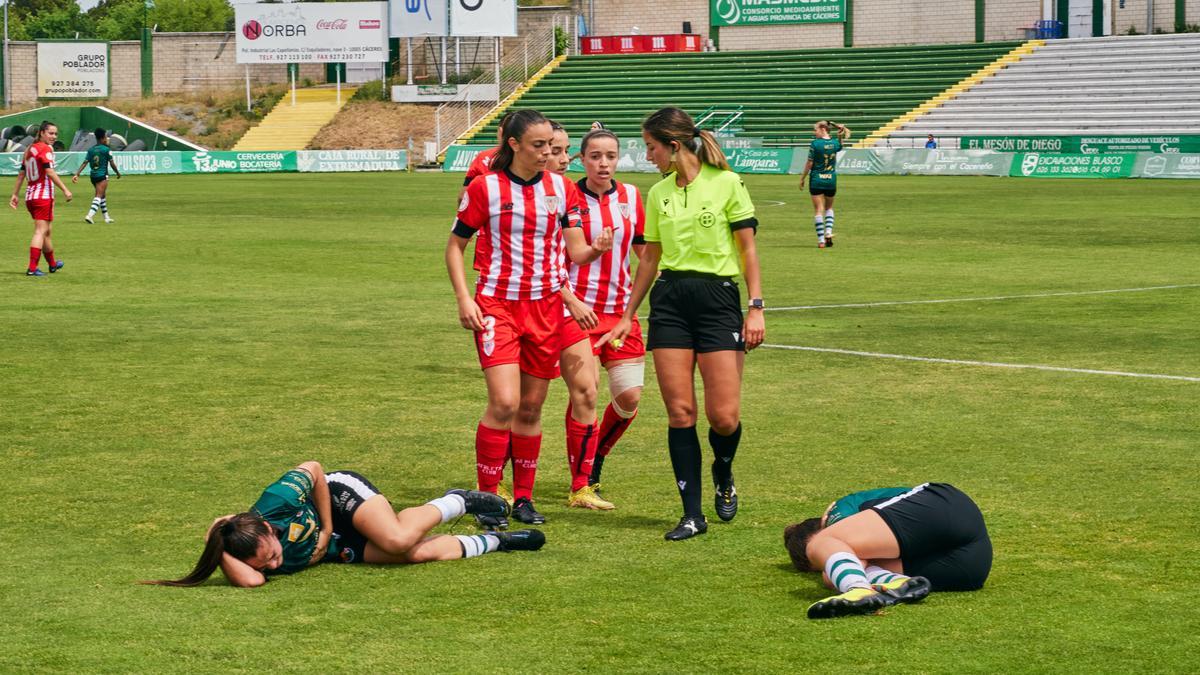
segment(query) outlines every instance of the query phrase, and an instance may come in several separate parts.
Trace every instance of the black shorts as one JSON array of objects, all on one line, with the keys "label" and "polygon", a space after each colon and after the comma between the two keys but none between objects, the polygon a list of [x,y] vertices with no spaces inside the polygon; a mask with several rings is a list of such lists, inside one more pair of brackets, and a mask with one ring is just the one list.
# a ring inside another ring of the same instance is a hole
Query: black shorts
[{"label": "black shorts", "polygon": [[728,350],[745,351],[740,293],[737,283],[731,278],[699,273],[664,270],[650,292],[650,307],[647,349],[668,348],[690,349],[702,353]]},{"label": "black shorts", "polygon": [[832,188],[819,188],[813,187],[810,183],[809,189],[810,195],[815,196],[822,195],[828,197],[835,197],[837,191],[836,187]]},{"label": "black shorts", "polygon": [[359,563],[363,562],[363,554],[368,540],[353,527],[353,516],[364,501],[380,493],[378,489],[367,479],[354,471],[336,471],[325,474],[330,493],[333,524],[333,535],[324,562]]},{"label": "black shorts", "polygon": [[93,186],[97,185],[101,182],[106,182],[109,178],[106,174],[106,176],[100,177],[91,176],[90,179]]},{"label": "black shorts", "polygon": [[990,573],[993,551],[983,517],[976,504],[965,494],[951,485],[942,483],[927,483],[897,497],[873,506],[894,533],[898,541],[905,575],[928,577],[934,591],[968,591],[980,589]]}]

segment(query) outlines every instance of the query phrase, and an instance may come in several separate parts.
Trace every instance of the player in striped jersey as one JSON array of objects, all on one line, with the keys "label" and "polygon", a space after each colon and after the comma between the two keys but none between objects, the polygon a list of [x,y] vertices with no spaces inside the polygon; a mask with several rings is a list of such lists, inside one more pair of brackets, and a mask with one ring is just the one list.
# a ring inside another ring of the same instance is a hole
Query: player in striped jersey
[{"label": "player in striped jersey", "polygon": [[824,571],[825,583],[841,593],[817,602],[808,608],[809,618],[828,618],[845,615],[871,613],[898,602],[917,602],[932,591],[972,591],[982,587],[991,570],[993,550],[980,508],[967,495],[950,484],[928,482],[918,486],[874,489],[848,495],[831,503],[823,516],[787,526],[783,540],[795,567],[802,571]]},{"label": "player in striped jersey", "polygon": [[[565,320],[560,288],[563,283],[561,229],[571,217],[576,217],[567,180],[546,170],[552,137],[550,123],[537,111],[525,110],[512,113],[504,127],[504,140],[489,173],[474,179],[460,202],[457,219],[446,248],[446,263],[457,300],[460,324],[473,332],[488,391],[488,404],[476,434],[476,461],[479,489],[495,494],[510,450],[513,461],[513,517],[527,523],[544,523],[544,517],[533,507],[532,494],[541,443],[541,412],[550,380],[558,377],[558,361],[562,345],[586,341],[586,336],[574,322]],[[479,273],[474,294],[467,284],[464,266],[464,249],[477,232],[474,267]],[[568,443],[579,445],[596,434],[594,425],[577,424],[568,434]]]},{"label": "player in striped jersey", "polygon": [[581,309],[572,309],[573,316],[588,329],[592,354],[587,364],[595,370],[597,356],[608,373],[611,398],[599,430],[597,451],[589,473],[574,473],[568,506],[606,510],[615,506],[600,495],[600,480],[604,460],[636,415],[643,384],[645,351],[640,328],[635,318],[630,334],[622,341],[600,344],[599,339],[619,321],[628,301],[631,286],[630,253],[641,250],[644,213],[640,195],[635,186],[619,183],[613,177],[619,154],[619,139],[611,131],[601,128],[589,132],[582,140],[580,150],[587,175],[576,184],[580,208],[580,226],[564,229],[564,238],[571,261],[568,267],[570,287]]},{"label": "player in striped jersey", "polygon": [[[495,147],[486,149],[477,154],[469,166],[464,181],[463,186],[458,196],[460,202],[467,188],[474,179],[491,171],[491,164],[499,150],[499,144]],[[501,119],[498,126],[497,135],[497,142],[502,144],[504,128],[511,113],[506,113]]]},{"label": "player in striped jersey", "polygon": [[350,470],[326,473],[319,462],[311,461],[299,465],[268,486],[247,512],[219,517],[209,526],[204,551],[190,574],[180,579],[142,582],[168,586],[197,586],[220,568],[231,584],[241,587],[260,587],[273,575],[294,573],[322,562],[388,564],[409,564],[469,558],[496,551],[539,550],[546,540],[541,531],[491,532],[479,535],[428,535],[433,528],[467,514],[505,513],[508,505],[496,495],[454,488],[421,506],[408,508],[396,513],[389,502],[367,478]]},{"label": "player in striped jersey", "polygon": [[38,267],[39,259],[44,256],[48,265],[49,272],[54,273],[63,267],[63,261],[56,260],[51,235],[51,227],[54,217],[54,187],[61,189],[68,203],[74,197],[55,171],[55,158],[53,144],[57,138],[58,130],[56,125],[47,120],[40,124],[36,142],[25,151],[9,206],[17,210],[22,185],[27,179],[28,183],[24,197],[25,204],[34,221],[34,233],[31,240],[27,276],[39,277],[46,275]]}]

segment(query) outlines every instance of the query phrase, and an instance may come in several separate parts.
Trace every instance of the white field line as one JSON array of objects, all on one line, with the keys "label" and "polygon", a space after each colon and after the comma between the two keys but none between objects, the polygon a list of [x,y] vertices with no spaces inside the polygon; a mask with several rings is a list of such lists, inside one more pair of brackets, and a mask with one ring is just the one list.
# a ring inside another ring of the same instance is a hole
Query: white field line
[{"label": "white field line", "polygon": [[865,308],[885,306],[932,304],[995,301],[1019,299],[1094,295],[1139,292],[1200,287],[1200,284],[1177,284],[1160,286],[1068,292],[1054,292],[1016,295],[922,300],[896,301],[794,306],[778,307],[768,307],[764,311],[779,311],[845,308]]},{"label": "white field line", "polygon": [[1194,382],[1200,383],[1200,377],[1173,375],[1139,373],[1120,371],[1060,367],[1043,365],[1022,364],[924,357],[839,349],[775,344],[762,344],[766,348],[815,352],[922,362],[999,368],[1022,369],[1113,376]]}]

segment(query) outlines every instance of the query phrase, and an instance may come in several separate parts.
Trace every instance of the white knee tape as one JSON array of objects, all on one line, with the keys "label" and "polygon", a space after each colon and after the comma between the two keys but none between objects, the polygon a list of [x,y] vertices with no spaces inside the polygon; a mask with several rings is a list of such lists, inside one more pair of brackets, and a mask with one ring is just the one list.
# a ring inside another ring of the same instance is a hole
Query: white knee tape
[{"label": "white knee tape", "polygon": [[644,362],[627,362],[615,365],[608,369],[609,385],[611,395],[614,399],[622,393],[630,389],[644,386],[644,374],[645,366]]}]

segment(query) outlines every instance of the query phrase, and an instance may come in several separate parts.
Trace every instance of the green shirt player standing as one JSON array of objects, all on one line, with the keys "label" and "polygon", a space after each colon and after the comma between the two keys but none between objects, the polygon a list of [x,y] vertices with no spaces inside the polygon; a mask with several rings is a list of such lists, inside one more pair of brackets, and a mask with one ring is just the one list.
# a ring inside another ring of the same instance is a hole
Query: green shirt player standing
[{"label": "green shirt player standing", "polygon": [[107,132],[101,128],[97,128],[94,133],[96,140],[96,144],[88,149],[84,162],[80,165],[72,179],[73,183],[77,182],[80,175],[85,167],[89,169],[91,181],[96,192],[84,221],[92,225],[94,216],[98,210],[102,212],[106,223],[115,222],[108,213],[106,195],[110,166],[117,179],[121,178],[121,174],[113,158],[111,149],[107,144]]},{"label": "green shirt player standing", "polygon": [[[843,141],[850,139],[851,133],[849,128],[831,121],[821,120],[814,125],[814,139],[810,145],[808,160],[801,177],[800,188],[804,188],[805,182],[811,172],[812,176],[809,190],[814,209],[814,220],[818,241],[818,248],[833,247],[834,203],[837,187],[836,165],[838,152],[843,150]],[[829,132],[830,128],[837,128],[837,137],[832,139]]]}]

